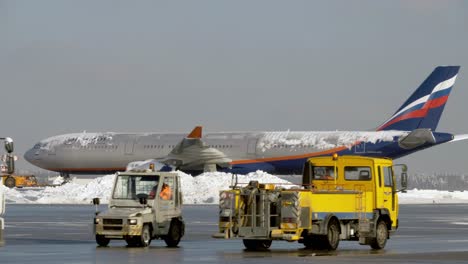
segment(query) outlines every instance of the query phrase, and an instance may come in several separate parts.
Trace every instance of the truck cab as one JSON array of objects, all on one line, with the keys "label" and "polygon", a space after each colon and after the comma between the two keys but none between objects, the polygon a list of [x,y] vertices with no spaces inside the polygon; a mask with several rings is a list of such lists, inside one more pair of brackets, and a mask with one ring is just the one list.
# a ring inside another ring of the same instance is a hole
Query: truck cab
[{"label": "truck cab", "polygon": [[[163,239],[169,247],[176,247],[184,234],[185,225],[182,216],[182,197],[179,176],[174,172],[157,172],[150,170],[132,170],[134,171],[120,172],[116,173],[116,175],[107,211],[103,212],[97,212],[94,220],[96,241],[99,246],[107,246],[111,239],[123,239],[127,242],[128,246],[133,246],[146,247],[150,245],[152,239]],[[94,198],[94,203],[99,205],[99,199]]]},{"label": "truck cab", "polygon": [[[400,165],[394,165],[391,159],[354,156],[344,156],[338,158],[322,157],[312,158],[308,160],[304,166],[303,177],[303,187],[318,192],[346,190],[362,192],[362,197],[358,197],[358,202],[357,211],[366,211],[370,208],[379,208],[380,211],[384,211],[388,218],[390,231],[396,230],[398,226],[398,200],[395,172]],[[406,175],[406,165],[401,165],[404,172]]]}]

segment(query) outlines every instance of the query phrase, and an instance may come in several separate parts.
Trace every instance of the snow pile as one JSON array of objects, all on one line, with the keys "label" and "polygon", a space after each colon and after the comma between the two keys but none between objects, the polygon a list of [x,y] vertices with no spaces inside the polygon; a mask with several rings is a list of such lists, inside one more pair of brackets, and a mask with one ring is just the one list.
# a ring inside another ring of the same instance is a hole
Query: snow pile
[{"label": "snow pile", "polygon": [[397,131],[358,132],[356,131],[331,131],[309,132],[293,132],[287,131],[285,132],[266,132],[264,137],[261,140],[258,147],[264,151],[271,148],[283,145],[295,147],[305,146],[306,147],[311,147],[322,150],[345,146],[349,148],[353,146],[357,142],[377,143],[378,142],[389,142],[393,141],[394,137],[397,137],[408,134],[407,132]]},{"label": "snow pile", "polygon": [[[232,174],[228,173],[215,172],[202,174],[196,177],[180,172],[179,173],[181,180],[181,186],[183,194],[183,198],[184,204],[219,204],[219,190],[227,189],[233,184],[232,179]],[[248,183],[253,180],[259,181],[261,183],[269,183],[284,184],[285,187],[291,186],[291,183],[276,176],[271,175],[262,171],[258,171],[243,175],[238,175],[238,182],[240,186]]]},{"label": "snow pile", "polygon": [[[78,184],[73,181],[56,187],[36,188],[11,189],[1,186],[5,191],[7,203],[48,204],[89,204],[94,197],[99,197],[102,203],[108,203],[115,175],[106,175],[108,176],[99,177],[86,184]],[[216,172],[200,174],[197,178],[179,171],[184,204],[217,204],[219,200],[219,190],[226,189],[231,185],[232,174]],[[287,181],[261,171],[246,175],[238,175],[238,184],[247,183],[252,180],[257,180],[262,183],[274,183],[291,184]]]},{"label": "snow pile", "polygon": [[55,185],[59,185],[63,183],[64,181],[64,177],[60,176],[58,176],[53,180],[52,184]]},{"label": "snow pile", "polygon": [[460,191],[449,191],[427,190],[422,190],[415,189],[411,190],[408,190],[407,193],[399,193],[399,203],[404,204],[420,204],[441,203],[468,203],[468,192]]},{"label": "snow pile", "polygon": [[[86,184],[80,184],[74,181],[55,187],[10,189],[0,185],[0,195],[3,190],[7,203],[32,204],[90,204],[93,197],[99,197],[103,203],[108,203],[115,175],[108,175],[94,179]],[[219,172],[205,173],[195,177],[179,171],[184,204],[218,204],[219,200],[219,190],[228,189],[232,182],[232,174]],[[444,203],[468,203],[468,191],[464,192],[458,191],[451,192],[447,191],[427,190],[412,189],[407,191],[407,193],[399,193],[399,200],[401,204],[421,204]],[[271,183],[282,184],[286,188],[294,186],[288,181],[261,171],[257,171],[246,175],[238,175],[238,184],[246,184],[252,180],[256,180],[262,183]]]},{"label": "snow pile", "polygon": [[95,196],[101,198],[103,203],[107,203],[111,190],[115,175],[106,175],[108,176],[99,177],[84,185],[73,182],[73,181],[59,186],[53,187],[38,188],[10,189],[0,185],[0,188],[4,188],[7,203],[26,203],[49,204],[89,204]]}]

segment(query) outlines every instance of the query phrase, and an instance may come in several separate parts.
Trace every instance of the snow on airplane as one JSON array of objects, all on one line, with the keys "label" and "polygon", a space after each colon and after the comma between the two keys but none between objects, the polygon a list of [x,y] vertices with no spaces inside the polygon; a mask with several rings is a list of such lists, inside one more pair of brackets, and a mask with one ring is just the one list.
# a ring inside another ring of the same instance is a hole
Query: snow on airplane
[{"label": "snow on airplane", "polygon": [[459,71],[460,66],[441,66],[436,68],[420,86],[394,114],[374,131],[361,131],[251,132],[208,133],[202,137],[202,127],[197,127],[188,135],[172,133],[82,133],[59,135],[42,140],[24,154],[25,159],[36,166],[49,170],[59,172],[65,176],[72,174],[107,174],[123,170],[129,162],[142,160],[155,159],[165,165],[174,166],[181,170],[194,173],[217,170],[242,174],[259,170],[271,173],[282,174],[300,173],[307,158],[332,154],[398,158],[420,150],[444,143],[468,139],[468,135],[454,135],[449,133],[435,132],[440,118]]}]

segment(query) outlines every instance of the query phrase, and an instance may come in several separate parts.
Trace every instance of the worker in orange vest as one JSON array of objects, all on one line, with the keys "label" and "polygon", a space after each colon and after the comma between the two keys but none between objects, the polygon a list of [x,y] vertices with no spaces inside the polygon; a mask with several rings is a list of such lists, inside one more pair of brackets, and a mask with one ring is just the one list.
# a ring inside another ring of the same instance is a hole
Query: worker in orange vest
[{"label": "worker in orange vest", "polygon": [[164,183],[162,187],[162,189],[159,195],[161,199],[166,200],[170,200],[172,197],[172,191],[169,186],[165,183]]}]

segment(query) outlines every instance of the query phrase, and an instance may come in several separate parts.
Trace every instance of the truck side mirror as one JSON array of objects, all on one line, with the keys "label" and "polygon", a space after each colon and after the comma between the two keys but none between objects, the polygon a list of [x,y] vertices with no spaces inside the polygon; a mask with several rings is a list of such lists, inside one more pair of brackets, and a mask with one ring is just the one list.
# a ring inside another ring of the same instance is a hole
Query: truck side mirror
[{"label": "truck side mirror", "polygon": [[95,215],[97,216],[99,213],[98,206],[100,203],[100,199],[96,197],[97,198],[93,198],[93,201],[92,199],[94,206],[95,204]]},{"label": "truck side mirror", "polygon": [[408,177],[406,172],[402,172],[401,175],[401,185],[402,189],[400,191],[404,193],[406,192],[407,187],[407,183]]}]

